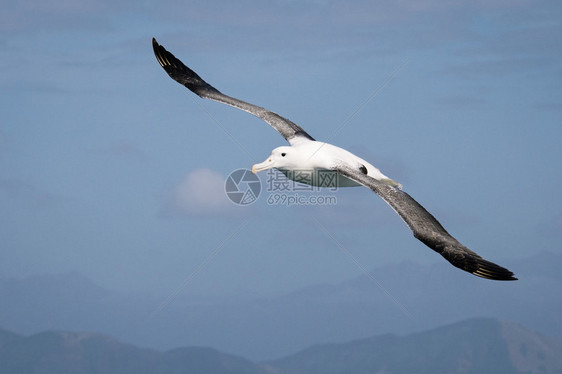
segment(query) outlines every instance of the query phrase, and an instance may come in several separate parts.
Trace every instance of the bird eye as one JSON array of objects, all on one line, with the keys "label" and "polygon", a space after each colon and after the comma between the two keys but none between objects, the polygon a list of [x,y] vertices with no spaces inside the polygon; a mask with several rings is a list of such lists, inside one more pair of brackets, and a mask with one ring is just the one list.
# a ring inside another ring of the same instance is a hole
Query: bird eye
[{"label": "bird eye", "polygon": [[286,153],[281,153],[281,156],[284,157],[286,156]]}]

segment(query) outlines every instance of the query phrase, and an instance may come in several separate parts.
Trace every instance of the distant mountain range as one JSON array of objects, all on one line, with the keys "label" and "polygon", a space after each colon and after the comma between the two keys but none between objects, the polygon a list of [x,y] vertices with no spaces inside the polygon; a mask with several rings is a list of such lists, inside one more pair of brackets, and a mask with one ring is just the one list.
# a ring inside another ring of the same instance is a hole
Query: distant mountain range
[{"label": "distant mountain range", "polygon": [[95,374],[129,374],[205,373],[228,374],[232,373],[257,374],[267,374],[266,370],[258,365],[242,358],[221,353],[213,349],[196,347],[175,349],[165,352],[139,348],[118,341],[104,335],[89,333],[61,332],[45,332],[26,337],[19,336],[0,329],[0,374],[24,374],[28,373],[59,374]]},{"label": "distant mountain range", "polygon": [[517,324],[482,318],[465,321],[424,332],[403,336],[385,335],[339,344],[330,344],[315,346],[293,355],[269,363],[287,373],[298,374],[382,373],[386,374],[397,373],[435,374],[440,373],[508,374],[513,373],[562,373],[562,340],[544,337]]},{"label": "distant mountain range", "polygon": [[362,374],[371,373],[398,374],[402,373],[433,374],[443,373],[454,374],[458,373],[547,374],[562,373],[562,341],[542,336],[517,324],[488,319],[473,319],[423,332],[404,336],[384,335],[345,343],[318,345],[289,356],[269,362],[255,363],[240,357],[225,354],[213,349],[196,347],[180,348],[163,352],[135,347],[106,336],[92,333],[58,332],[45,332],[25,337],[0,329],[0,374],[25,374],[29,373],[58,374],[71,373],[76,374],[105,373],[134,374],[152,373],[275,374]]},{"label": "distant mountain range", "polygon": [[378,283],[366,275],[338,284],[324,284],[310,287],[285,295],[266,298],[248,298],[212,299],[182,294],[164,305],[167,295],[161,297],[126,294],[104,289],[77,273],[38,276],[17,280],[0,278],[0,326],[20,334],[28,335],[47,330],[98,331],[138,346],[161,350],[182,346],[209,346],[254,360],[264,360],[288,355],[315,344],[350,340],[388,333],[409,334],[476,317],[486,317],[517,322],[543,334],[562,339],[562,271],[562,255],[545,252],[534,257],[513,261],[501,261],[502,265],[514,270],[519,278],[517,282],[493,282],[473,277],[441,262],[428,266],[406,263],[371,270],[371,275]]}]

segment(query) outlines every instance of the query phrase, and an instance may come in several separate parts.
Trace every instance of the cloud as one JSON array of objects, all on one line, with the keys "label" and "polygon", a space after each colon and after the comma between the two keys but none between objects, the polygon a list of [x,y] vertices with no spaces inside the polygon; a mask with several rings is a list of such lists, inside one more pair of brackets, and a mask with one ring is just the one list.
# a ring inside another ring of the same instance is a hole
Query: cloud
[{"label": "cloud", "polygon": [[[316,61],[354,60],[375,56],[380,59],[384,56],[403,55],[430,48],[449,49],[440,53],[454,56],[460,51],[478,47],[486,49],[486,56],[497,57],[498,51],[508,48],[512,57],[520,57],[513,62],[518,65],[535,62],[525,60],[526,56],[518,56],[520,49],[536,46],[540,53],[536,58],[541,58],[545,50],[560,43],[554,36],[559,27],[556,21],[547,22],[559,13],[556,8],[548,17],[545,10],[526,0],[499,0],[470,2],[433,0],[423,2],[354,0],[345,2],[327,0],[258,2],[254,0],[245,0],[230,3],[213,0],[184,2],[173,0],[166,0],[157,7],[147,6],[153,11],[149,14],[156,21],[174,25],[165,35],[159,34],[164,42],[178,51],[185,49],[192,53],[219,52],[223,54],[252,53],[268,51],[292,60],[310,60],[313,55]],[[184,28],[184,24],[193,26],[199,32]],[[223,31],[217,34],[217,23]],[[525,23],[531,17],[533,24]],[[499,31],[500,37],[495,39]]]},{"label": "cloud", "polygon": [[226,214],[230,214],[234,209],[234,204],[228,198],[225,192],[225,177],[219,173],[210,169],[202,168],[189,172],[175,188],[164,210],[169,215],[192,216],[213,216]]},{"label": "cloud", "polygon": [[[397,51],[402,54],[407,49],[438,45],[441,40],[453,41],[473,34],[475,19],[491,12],[502,13],[493,23],[514,25],[519,24],[521,18],[537,12],[537,7],[527,0],[500,0],[469,2],[434,0],[424,2],[388,1],[375,2],[364,0],[345,1],[320,0],[259,2],[255,0],[243,0],[235,2],[227,2],[220,0],[195,0],[191,1],[165,0],[161,2],[150,1],[141,3],[128,0],[117,2],[103,0],[49,1],[31,6],[18,1],[6,6],[0,16],[0,28],[5,34],[52,31],[90,31],[108,35],[116,31],[120,33],[124,22],[150,21],[157,37],[167,34],[163,39],[177,50],[185,48],[193,53],[204,51],[219,51],[223,53],[241,53],[271,51],[294,58],[305,53],[309,59],[310,50],[315,50],[318,58],[331,60],[337,57],[361,56],[375,53],[379,56],[386,52]],[[506,9],[518,18],[506,18],[503,13]],[[545,38],[532,37],[536,44]]]},{"label": "cloud", "polygon": [[110,7],[110,2],[106,2],[98,0],[89,0],[67,1],[48,0],[40,2],[10,2],[3,5],[3,11],[0,16],[0,29],[5,33],[33,32],[56,29],[57,30],[70,29],[82,29],[88,24],[92,23],[92,14],[100,14],[105,11]]},{"label": "cloud", "polygon": [[30,183],[15,179],[0,179],[0,197],[4,196],[12,201],[16,201],[21,206],[25,206],[34,209],[47,207],[59,202],[63,201],[63,198],[40,188]]},{"label": "cloud", "polygon": [[125,139],[114,141],[114,142],[104,147],[93,149],[93,148],[89,150],[89,153],[96,155],[107,155],[123,159],[138,161],[144,161],[147,159],[147,155],[145,151],[139,146],[135,143],[129,140]]},{"label": "cloud", "polygon": [[122,140],[118,142],[111,145],[109,149],[110,153],[117,156],[137,158],[142,159],[146,156],[143,150],[135,144],[130,141],[126,140]]}]

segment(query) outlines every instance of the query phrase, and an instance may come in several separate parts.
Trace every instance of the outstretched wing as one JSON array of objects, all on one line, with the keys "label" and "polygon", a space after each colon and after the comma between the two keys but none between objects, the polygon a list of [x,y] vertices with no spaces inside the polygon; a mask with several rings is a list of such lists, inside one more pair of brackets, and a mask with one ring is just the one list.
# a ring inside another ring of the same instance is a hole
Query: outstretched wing
[{"label": "outstretched wing", "polygon": [[436,219],[421,205],[405,192],[377,180],[359,171],[343,165],[336,168],[337,171],[346,177],[355,181],[370,189],[380,196],[397,213],[413,232],[414,236],[432,249],[440,254],[454,266],[480,277],[496,280],[517,280],[511,271],[484,259],[463,245],[450,235]]},{"label": "outstretched wing", "polygon": [[172,79],[183,85],[200,97],[205,98],[229,105],[247,112],[262,119],[282,135],[291,145],[304,140],[315,140],[299,126],[291,121],[273,112],[263,108],[223,94],[206,82],[192,70],[185,65],[171,53],[169,52],[153,38],[152,41],[154,53],[159,63]]}]

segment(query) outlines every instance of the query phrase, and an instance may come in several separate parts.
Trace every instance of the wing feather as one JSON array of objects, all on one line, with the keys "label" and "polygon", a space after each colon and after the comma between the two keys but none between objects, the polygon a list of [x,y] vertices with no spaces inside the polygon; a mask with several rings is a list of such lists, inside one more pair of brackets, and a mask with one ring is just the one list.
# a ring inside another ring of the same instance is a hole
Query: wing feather
[{"label": "wing feather", "polygon": [[201,77],[188,67],[162,46],[161,47],[153,37],[152,41],[154,53],[158,62],[164,69],[172,79],[186,87],[200,97],[223,103],[236,108],[247,112],[262,119],[282,135],[291,145],[304,140],[314,140],[310,135],[303,130],[300,126],[289,120],[273,112],[266,109],[243,101],[223,94],[205,81]]},{"label": "wing feather", "polygon": [[454,266],[480,277],[496,280],[516,280],[512,272],[483,258],[463,245],[447,232],[434,216],[408,194],[401,190],[386,184],[347,166],[338,166],[335,170],[346,177],[355,181],[372,190],[384,200],[402,219],[412,231],[414,236],[430,248],[439,253]]}]

